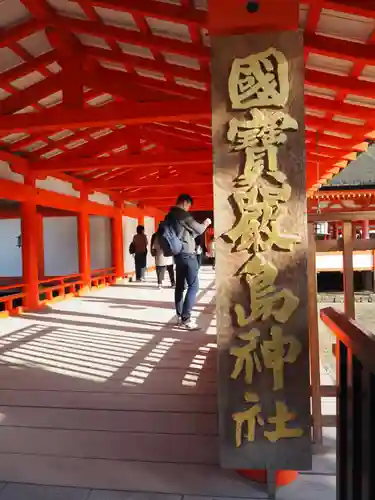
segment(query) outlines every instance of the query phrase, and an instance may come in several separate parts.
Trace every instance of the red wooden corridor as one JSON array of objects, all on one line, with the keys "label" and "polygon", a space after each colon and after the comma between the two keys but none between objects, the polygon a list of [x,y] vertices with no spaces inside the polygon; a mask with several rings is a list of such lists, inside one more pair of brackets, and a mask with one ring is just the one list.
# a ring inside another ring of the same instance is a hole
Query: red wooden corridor
[{"label": "red wooden corridor", "polygon": [[[39,178],[48,175],[73,181],[75,186],[106,192],[118,200],[133,201],[163,209],[168,208],[178,192],[187,185],[196,199],[196,209],[212,209],[212,184],[210,82],[210,43],[208,31],[208,0],[159,1],[155,0],[76,0],[4,0],[0,6],[0,16],[2,28],[0,77],[1,99],[0,113],[1,159],[11,164],[13,170]],[[365,149],[374,137],[374,122],[369,111],[374,105],[375,60],[373,46],[375,30],[373,8],[368,1],[314,1],[300,1],[300,27],[305,30],[307,187],[311,193]]]}]

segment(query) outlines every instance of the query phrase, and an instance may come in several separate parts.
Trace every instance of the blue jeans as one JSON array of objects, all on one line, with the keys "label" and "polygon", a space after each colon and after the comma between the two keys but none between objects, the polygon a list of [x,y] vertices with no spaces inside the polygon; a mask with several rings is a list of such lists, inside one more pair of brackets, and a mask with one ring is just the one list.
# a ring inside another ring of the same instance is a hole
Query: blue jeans
[{"label": "blue jeans", "polygon": [[[192,309],[194,306],[196,301],[196,297],[199,287],[198,273],[199,269],[197,257],[195,254],[180,254],[175,257],[176,269],[175,303],[177,316],[181,318],[183,322],[190,319]],[[187,292],[184,300],[184,295],[185,281],[187,284]]]}]

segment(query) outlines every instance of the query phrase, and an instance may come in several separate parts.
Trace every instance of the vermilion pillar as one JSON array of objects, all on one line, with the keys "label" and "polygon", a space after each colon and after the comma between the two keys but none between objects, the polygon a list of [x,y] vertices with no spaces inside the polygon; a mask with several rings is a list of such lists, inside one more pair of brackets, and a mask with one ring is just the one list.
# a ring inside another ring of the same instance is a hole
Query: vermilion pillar
[{"label": "vermilion pillar", "polygon": [[36,309],[39,305],[39,286],[38,263],[38,237],[37,239],[39,221],[36,204],[33,200],[21,203],[21,220],[22,242],[23,281],[26,287],[25,307],[28,309]]},{"label": "vermilion pillar", "polygon": [[143,225],[144,227],[144,211],[143,207],[139,209],[141,210],[140,211],[138,217],[138,223],[139,225]]},{"label": "vermilion pillar", "polygon": [[37,233],[38,243],[37,241],[38,247],[38,263],[39,277],[41,280],[45,279],[44,270],[44,240],[43,219],[43,215],[39,213],[37,214],[38,222]]},{"label": "vermilion pillar", "polygon": [[122,216],[122,212],[120,207],[118,207],[115,215],[112,219],[112,246],[113,264],[115,268],[115,274],[116,278],[122,279],[124,276],[124,254],[123,250],[124,246],[123,239]]},{"label": "vermilion pillar", "polygon": [[84,283],[84,287],[91,287],[91,275],[90,252],[90,232],[89,215],[85,208],[78,214],[78,234],[79,256],[79,269],[81,276],[82,280]]},{"label": "vermilion pillar", "polygon": [[369,220],[364,220],[362,223],[362,239],[369,239],[370,235],[369,234]]}]

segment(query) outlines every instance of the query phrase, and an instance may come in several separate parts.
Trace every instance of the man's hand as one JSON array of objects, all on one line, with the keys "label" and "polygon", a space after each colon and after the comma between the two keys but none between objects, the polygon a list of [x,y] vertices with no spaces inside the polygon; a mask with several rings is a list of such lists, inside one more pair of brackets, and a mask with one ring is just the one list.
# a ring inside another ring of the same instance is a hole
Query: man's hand
[{"label": "man's hand", "polygon": [[207,227],[209,227],[212,223],[211,219],[209,218],[208,218],[204,221],[204,225]]}]

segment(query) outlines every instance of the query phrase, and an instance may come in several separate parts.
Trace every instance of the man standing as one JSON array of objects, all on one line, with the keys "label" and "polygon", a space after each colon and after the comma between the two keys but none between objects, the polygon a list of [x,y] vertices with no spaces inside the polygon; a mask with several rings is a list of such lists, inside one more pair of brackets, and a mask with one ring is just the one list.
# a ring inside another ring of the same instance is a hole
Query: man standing
[{"label": "man standing", "polygon": [[[196,245],[195,238],[203,233],[211,224],[211,220],[207,219],[201,224],[196,221],[189,212],[193,204],[193,200],[191,196],[187,194],[181,194],[176,201],[176,206],[172,207],[165,220],[173,227],[176,234],[182,243],[182,251],[177,255],[175,255],[176,273],[175,303],[177,316],[178,326],[188,330],[196,330],[199,328],[191,321],[191,312],[196,300],[196,296],[199,288],[198,273],[199,269],[196,251]],[[188,287],[184,298],[185,281]]]}]

